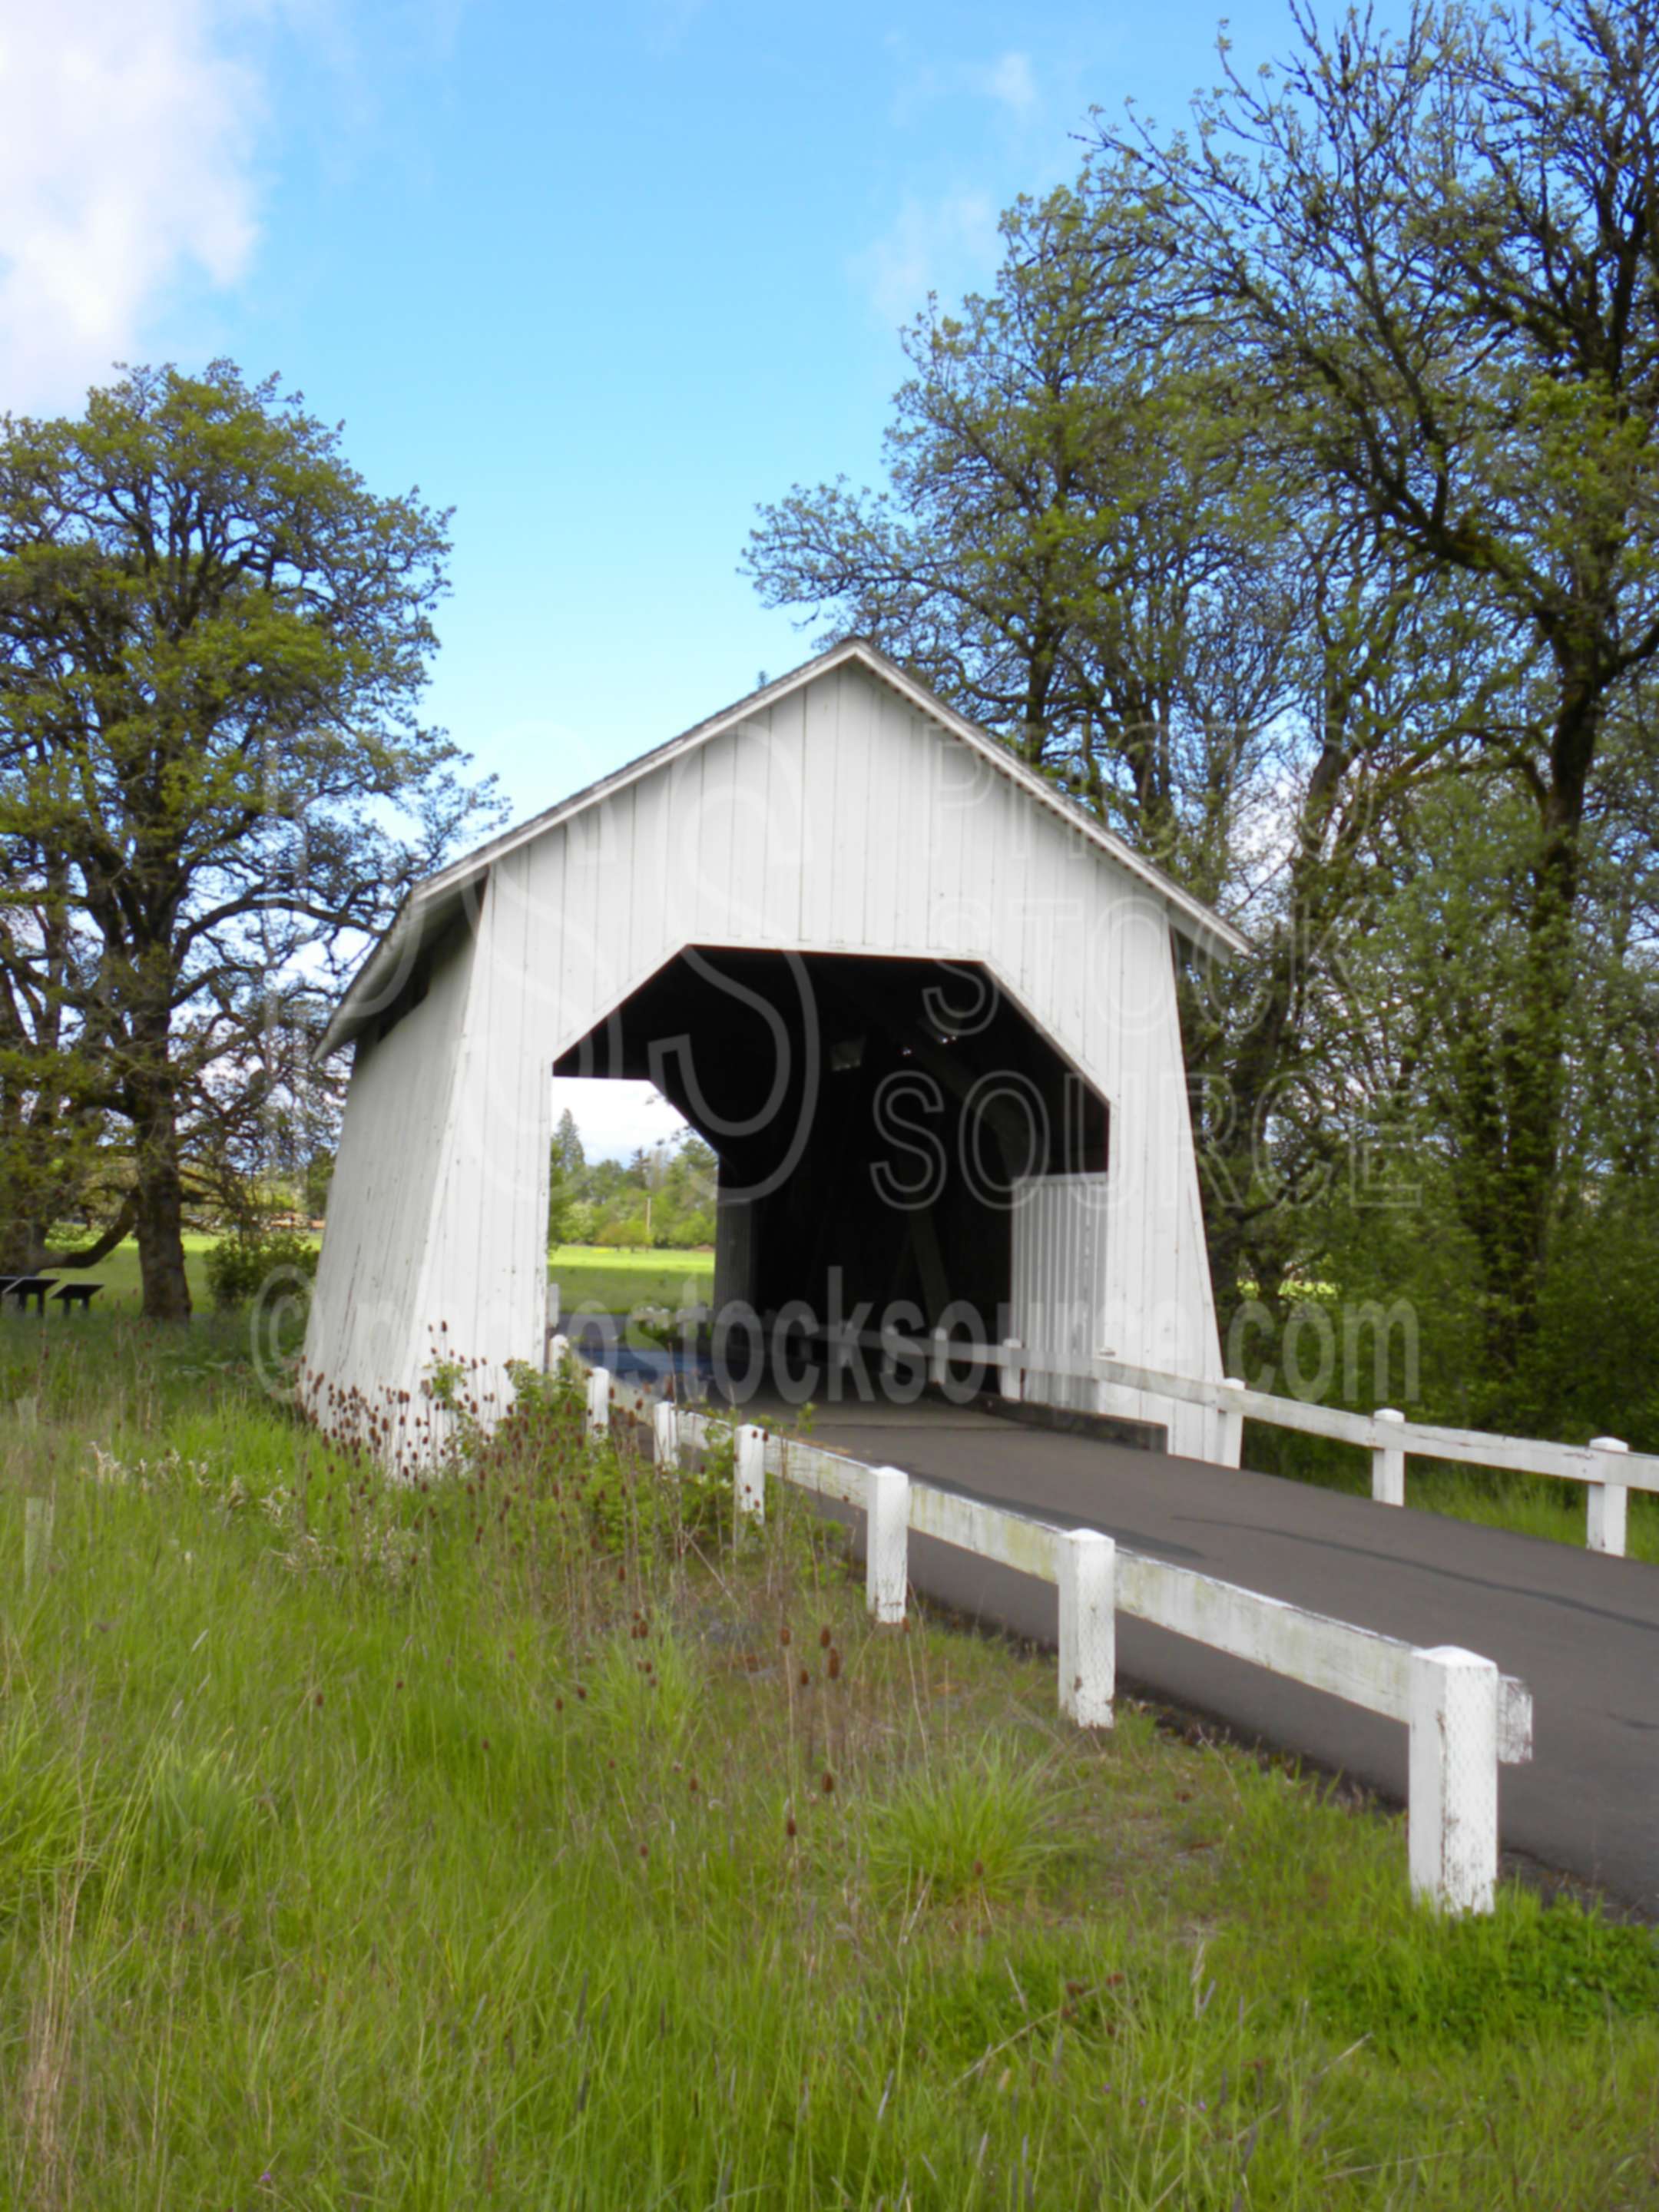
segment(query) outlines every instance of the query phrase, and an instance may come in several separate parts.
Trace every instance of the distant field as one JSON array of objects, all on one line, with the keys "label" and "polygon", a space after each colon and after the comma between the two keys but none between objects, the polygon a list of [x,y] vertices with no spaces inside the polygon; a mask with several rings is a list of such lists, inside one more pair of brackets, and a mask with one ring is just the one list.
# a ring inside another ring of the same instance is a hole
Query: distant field
[{"label": "distant field", "polygon": [[[550,1275],[560,1283],[564,1310],[627,1310],[640,1304],[663,1304],[672,1307],[706,1297],[713,1281],[712,1251],[623,1250],[562,1245],[549,1256]],[[137,1246],[129,1239],[94,1268],[75,1273],[105,1285],[96,1303],[100,1308],[137,1309],[141,1291]],[[205,1258],[217,1240],[208,1234],[185,1236],[186,1275],[198,1312],[210,1310],[211,1301],[205,1274]]]},{"label": "distant field", "polygon": [[[140,1278],[137,1243],[129,1238],[94,1267],[70,1271],[71,1279],[96,1281],[104,1286],[94,1304],[100,1310],[109,1307],[137,1307],[140,1296]],[[186,1274],[194,1306],[199,1310],[206,1310],[211,1304],[204,1269],[205,1257],[218,1240],[209,1234],[187,1234],[185,1238]]]},{"label": "distant field", "polygon": [[550,1278],[560,1285],[562,1306],[566,1314],[583,1310],[623,1313],[640,1304],[660,1304],[673,1308],[705,1300],[712,1289],[714,1255],[708,1250],[658,1250],[625,1251],[565,1245],[556,1248],[549,1256]]}]

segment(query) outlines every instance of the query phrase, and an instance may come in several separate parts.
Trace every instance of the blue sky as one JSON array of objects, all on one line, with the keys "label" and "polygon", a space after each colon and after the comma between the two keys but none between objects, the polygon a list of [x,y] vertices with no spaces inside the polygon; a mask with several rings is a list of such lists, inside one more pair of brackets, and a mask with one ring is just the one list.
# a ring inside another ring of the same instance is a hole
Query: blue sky
[{"label": "blue sky", "polygon": [[[0,1],[0,406],[70,410],[114,360],[235,358],[251,375],[275,368],[344,429],[346,453],[380,489],[420,487],[454,514],[455,555],[431,710],[501,781],[516,813],[533,811],[805,657],[811,640],[759,606],[737,568],[756,507],[800,480],[872,477],[902,361],[896,332],[935,289],[947,300],[993,277],[1000,208],[1075,173],[1091,104],[1116,111],[1126,96],[1173,125],[1194,85],[1214,80],[1215,0],[1161,4],[763,7],[750,0],[625,0],[579,9],[503,0],[144,0]],[[1287,8],[1254,3],[1231,10],[1235,51],[1253,63],[1288,43]]]}]

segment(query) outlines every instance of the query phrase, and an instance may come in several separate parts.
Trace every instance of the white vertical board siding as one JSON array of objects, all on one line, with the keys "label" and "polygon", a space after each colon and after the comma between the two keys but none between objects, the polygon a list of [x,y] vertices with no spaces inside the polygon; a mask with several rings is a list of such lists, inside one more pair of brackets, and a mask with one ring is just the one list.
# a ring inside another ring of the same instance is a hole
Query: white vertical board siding
[{"label": "white vertical board siding", "polygon": [[836,747],[840,721],[841,685],[834,675],[805,692],[802,738],[801,817],[798,825],[801,866],[798,886],[798,941],[800,945],[840,949],[834,895],[835,846],[844,825],[837,812]]},{"label": "white vertical board siding", "polygon": [[856,951],[866,944],[866,918],[873,902],[878,910],[876,933],[890,936],[890,924],[874,883],[872,817],[886,802],[877,752],[880,733],[879,718],[869,713],[859,686],[844,672],[838,674],[833,811],[829,824],[830,939],[838,949]]},{"label": "white vertical board siding", "polygon": [[[738,751],[743,732],[727,732],[712,739],[696,757],[701,763],[702,779],[696,817],[681,824],[679,842],[688,874],[687,903],[702,919],[706,933],[719,943],[752,934],[757,926],[756,902],[734,896],[734,872],[739,854],[735,817],[738,800]],[[738,907],[749,909],[740,921]]]},{"label": "white vertical board siding", "polygon": [[[539,1359],[545,1295],[545,1180],[552,1062],[688,944],[977,961],[1110,1107],[1110,1154],[1092,1291],[1100,1300],[1102,1341],[1119,1359],[1209,1380],[1221,1372],[1201,1231],[1167,914],[1152,891],[867,668],[845,662],[539,833],[494,863],[471,942],[435,974],[429,997],[378,1046],[359,1048],[308,1349],[328,1379],[414,1388],[432,1335],[497,1374],[507,1358]],[[1168,1423],[1175,1449],[1211,1455],[1215,1417],[1203,1408],[1121,1401],[1113,1407]]]},{"label": "white vertical board siding", "polygon": [[418,1272],[431,1230],[434,1183],[458,1064],[457,1050],[476,953],[475,939],[463,931],[434,959],[426,996],[377,1042],[371,1029],[356,1043],[325,1232],[307,1329],[304,1365],[318,1386],[307,1393],[314,1412],[336,1431],[356,1433],[362,1420],[342,1415],[342,1401],[352,1400],[359,1415],[383,1411],[408,1382],[412,1364]]},{"label": "white vertical board siding", "polygon": [[801,920],[801,885],[806,865],[807,811],[805,796],[806,693],[797,692],[781,701],[752,726],[751,740],[741,750],[741,766],[747,785],[765,791],[765,813],[745,852],[745,861],[757,871],[759,899],[758,941],[785,946],[799,941]]},{"label": "white vertical board siding", "polygon": [[538,915],[532,895],[531,852],[512,854],[493,872],[480,920],[471,988],[459,1048],[458,1070],[439,1167],[433,1226],[422,1272],[416,1321],[422,1352],[478,1362],[476,1396],[501,1408],[511,1401],[505,1365],[538,1355],[545,1323],[547,1158],[551,1130],[550,1066],[540,1047],[544,1024],[532,968]]},{"label": "white vertical board siding", "polygon": [[[1109,1176],[1103,1174],[1029,1177],[1014,1186],[1011,1309],[1012,1334],[1038,1362],[1045,1352],[1074,1370],[1097,1352],[1108,1294]],[[1093,1412],[1097,1403],[1097,1386],[1089,1376],[1049,1371],[1038,1364],[1024,1370],[1023,1395],[1036,1402]]]},{"label": "white vertical board siding", "polygon": [[[1099,899],[1086,936],[1083,1029],[1086,1042],[1084,1064],[1104,1070],[1101,1085],[1110,1103],[1111,1255],[1103,1349],[1129,1341],[1162,1345],[1174,1370],[1218,1380],[1221,1366],[1200,1205],[1197,1170],[1179,1028],[1173,946],[1166,918],[1142,886],[1120,876],[1115,891]],[[1173,1452],[1212,1458],[1219,1441],[1217,1418],[1209,1410],[1113,1390],[1103,1396],[1103,1409],[1164,1425]]]}]

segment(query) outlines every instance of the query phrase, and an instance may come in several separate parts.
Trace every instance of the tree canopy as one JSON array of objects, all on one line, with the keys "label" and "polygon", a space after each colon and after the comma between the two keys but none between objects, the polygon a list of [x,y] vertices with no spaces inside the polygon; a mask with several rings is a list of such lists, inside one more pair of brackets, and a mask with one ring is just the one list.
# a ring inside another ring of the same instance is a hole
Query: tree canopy
[{"label": "tree canopy", "polygon": [[231,1158],[249,1116],[308,1092],[302,1040],[337,965],[489,801],[448,738],[418,719],[445,579],[448,520],[417,495],[377,495],[344,459],[340,435],[272,379],[251,386],[228,362],[191,378],[171,368],[127,371],[73,420],[4,419],[0,433],[0,1139],[7,1148],[5,1238],[14,1257],[35,1259],[78,1159],[64,1129],[125,1139],[147,1314],[169,1319],[189,1312],[179,1231],[192,1163]]},{"label": "tree canopy", "polygon": [[1316,1282],[1423,1300],[1448,1413],[1534,1422],[1584,1395],[1567,1378],[1587,1359],[1614,1404],[1632,1388],[1599,1356],[1589,1224],[1652,1258],[1658,1020],[1653,902],[1654,663],[1659,653],[1659,288],[1654,136],[1659,32],[1644,7],[1565,0],[1544,13],[1418,3],[1397,33],[1353,10],[1328,29],[1298,4],[1290,58],[1257,73],[1223,47],[1221,80],[1178,137],[1105,124],[1077,185],[1011,210],[995,289],[912,326],[881,490],[802,487],[762,514],[748,561],[763,598],[842,634],[863,630],[1249,930],[1258,952],[1230,971],[1189,975],[1182,998],[1212,1263],[1223,1323],[1261,1300],[1280,1316]]}]

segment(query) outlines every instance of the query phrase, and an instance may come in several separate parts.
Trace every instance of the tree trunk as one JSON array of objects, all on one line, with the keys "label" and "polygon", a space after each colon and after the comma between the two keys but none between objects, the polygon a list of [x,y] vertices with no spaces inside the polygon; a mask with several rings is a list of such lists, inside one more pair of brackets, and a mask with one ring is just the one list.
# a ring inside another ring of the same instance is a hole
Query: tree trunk
[{"label": "tree trunk", "polygon": [[9,1209],[0,1218],[0,1275],[33,1273],[41,1266],[45,1253],[43,1224],[14,1213]]},{"label": "tree trunk", "polygon": [[1553,736],[1554,779],[1540,809],[1540,846],[1530,872],[1530,900],[1516,1017],[1494,1042],[1484,1037],[1479,1013],[1468,1019],[1455,1114],[1466,1166],[1453,1185],[1459,1211],[1474,1238],[1482,1260],[1481,1308],[1486,1363],[1494,1400],[1489,1416],[1525,1426],[1525,1371],[1537,1334],[1559,1177],[1560,1148],[1566,1102],[1569,1017],[1575,981],[1575,930],[1582,876],[1579,845],[1587,765],[1594,752],[1602,710],[1588,683],[1571,685]]},{"label": "tree trunk", "polygon": [[[136,1168],[133,1209],[139,1255],[143,1317],[156,1321],[187,1321],[192,1312],[182,1242],[183,1196],[173,1090],[164,1073],[159,1083],[150,1074],[135,1097]],[[166,1070],[165,1046],[158,1064]]]},{"label": "tree trunk", "polygon": [[116,1215],[90,1244],[70,1253],[53,1255],[52,1266],[58,1269],[82,1269],[98,1265],[132,1232],[136,1217],[135,1201],[130,1193],[122,1200]]}]

